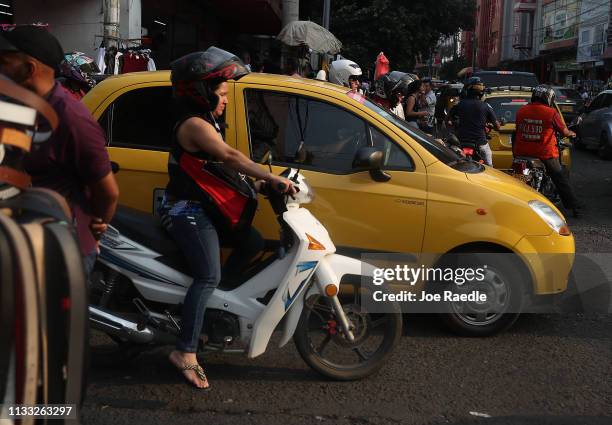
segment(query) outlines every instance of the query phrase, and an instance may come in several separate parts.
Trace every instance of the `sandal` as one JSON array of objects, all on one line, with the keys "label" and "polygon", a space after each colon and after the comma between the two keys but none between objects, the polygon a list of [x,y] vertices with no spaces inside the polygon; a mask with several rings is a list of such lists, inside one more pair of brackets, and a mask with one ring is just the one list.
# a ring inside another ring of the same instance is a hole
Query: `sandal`
[{"label": "sandal", "polygon": [[[181,372],[189,370],[193,370],[201,381],[206,381],[209,385],[204,388],[195,387],[201,391],[207,391],[211,390],[211,385],[208,380],[205,374],[203,369],[200,365],[196,363],[197,364],[186,365],[180,368]],[[183,376],[190,384],[196,386],[183,374]]]}]

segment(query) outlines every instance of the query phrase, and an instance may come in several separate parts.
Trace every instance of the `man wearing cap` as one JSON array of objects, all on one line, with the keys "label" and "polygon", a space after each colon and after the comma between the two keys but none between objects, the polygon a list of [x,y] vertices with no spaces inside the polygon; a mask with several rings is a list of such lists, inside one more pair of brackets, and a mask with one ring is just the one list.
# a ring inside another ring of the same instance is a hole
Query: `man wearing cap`
[{"label": "man wearing cap", "polygon": [[34,136],[32,150],[25,162],[25,169],[32,177],[33,185],[55,190],[67,198],[72,210],[74,222],[87,273],[93,268],[97,254],[97,241],[105,230],[115,211],[118,199],[118,188],[112,172],[109,158],[105,148],[105,137],[101,128],[83,104],[72,97],[55,79],[55,74],[63,58],[63,50],[57,39],[44,28],[33,26],[17,26],[13,30],[0,33],[0,71],[17,83],[46,99],[56,112],[59,119],[59,126],[52,134],[40,127]]}]

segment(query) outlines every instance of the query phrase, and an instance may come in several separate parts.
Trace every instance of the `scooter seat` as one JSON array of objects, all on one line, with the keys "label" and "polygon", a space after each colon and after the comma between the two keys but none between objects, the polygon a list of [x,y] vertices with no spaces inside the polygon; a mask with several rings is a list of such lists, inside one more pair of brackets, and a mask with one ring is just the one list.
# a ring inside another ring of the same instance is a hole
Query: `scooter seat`
[{"label": "scooter seat", "polygon": [[520,156],[516,156],[513,161],[526,161],[529,165],[531,167],[544,167],[543,163],[540,159],[536,157]]},{"label": "scooter seat", "polygon": [[170,256],[178,253],[179,249],[171,237],[161,226],[158,218],[150,214],[131,208],[123,206],[119,206],[111,223],[122,235],[162,255]]}]

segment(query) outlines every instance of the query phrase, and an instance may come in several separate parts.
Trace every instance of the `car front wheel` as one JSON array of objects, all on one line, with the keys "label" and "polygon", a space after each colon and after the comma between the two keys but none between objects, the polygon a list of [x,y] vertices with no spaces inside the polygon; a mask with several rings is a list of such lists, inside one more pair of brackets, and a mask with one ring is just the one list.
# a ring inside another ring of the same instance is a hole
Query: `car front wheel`
[{"label": "car front wheel", "polygon": [[471,337],[481,337],[490,336],[501,332],[511,327],[520,315],[526,295],[526,287],[522,274],[518,272],[517,261],[520,261],[512,254],[470,254],[462,259],[462,267],[478,267],[483,264],[487,264],[484,280],[473,284],[465,284],[453,291],[457,293],[470,293],[477,291],[486,295],[486,301],[448,302],[445,306],[445,313],[441,315],[442,321],[450,331],[459,335]]}]

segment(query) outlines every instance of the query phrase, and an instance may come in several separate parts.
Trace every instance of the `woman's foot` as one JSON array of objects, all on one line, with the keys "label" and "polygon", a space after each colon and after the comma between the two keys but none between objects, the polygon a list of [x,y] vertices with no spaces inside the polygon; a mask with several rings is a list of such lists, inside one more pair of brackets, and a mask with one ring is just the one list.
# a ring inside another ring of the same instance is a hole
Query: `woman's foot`
[{"label": "woman's foot", "polygon": [[188,353],[174,350],[170,353],[169,358],[170,362],[182,372],[184,376],[191,384],[200,389],[210,389],[210,385],[203,370],[199,364],[195,353]]}]

